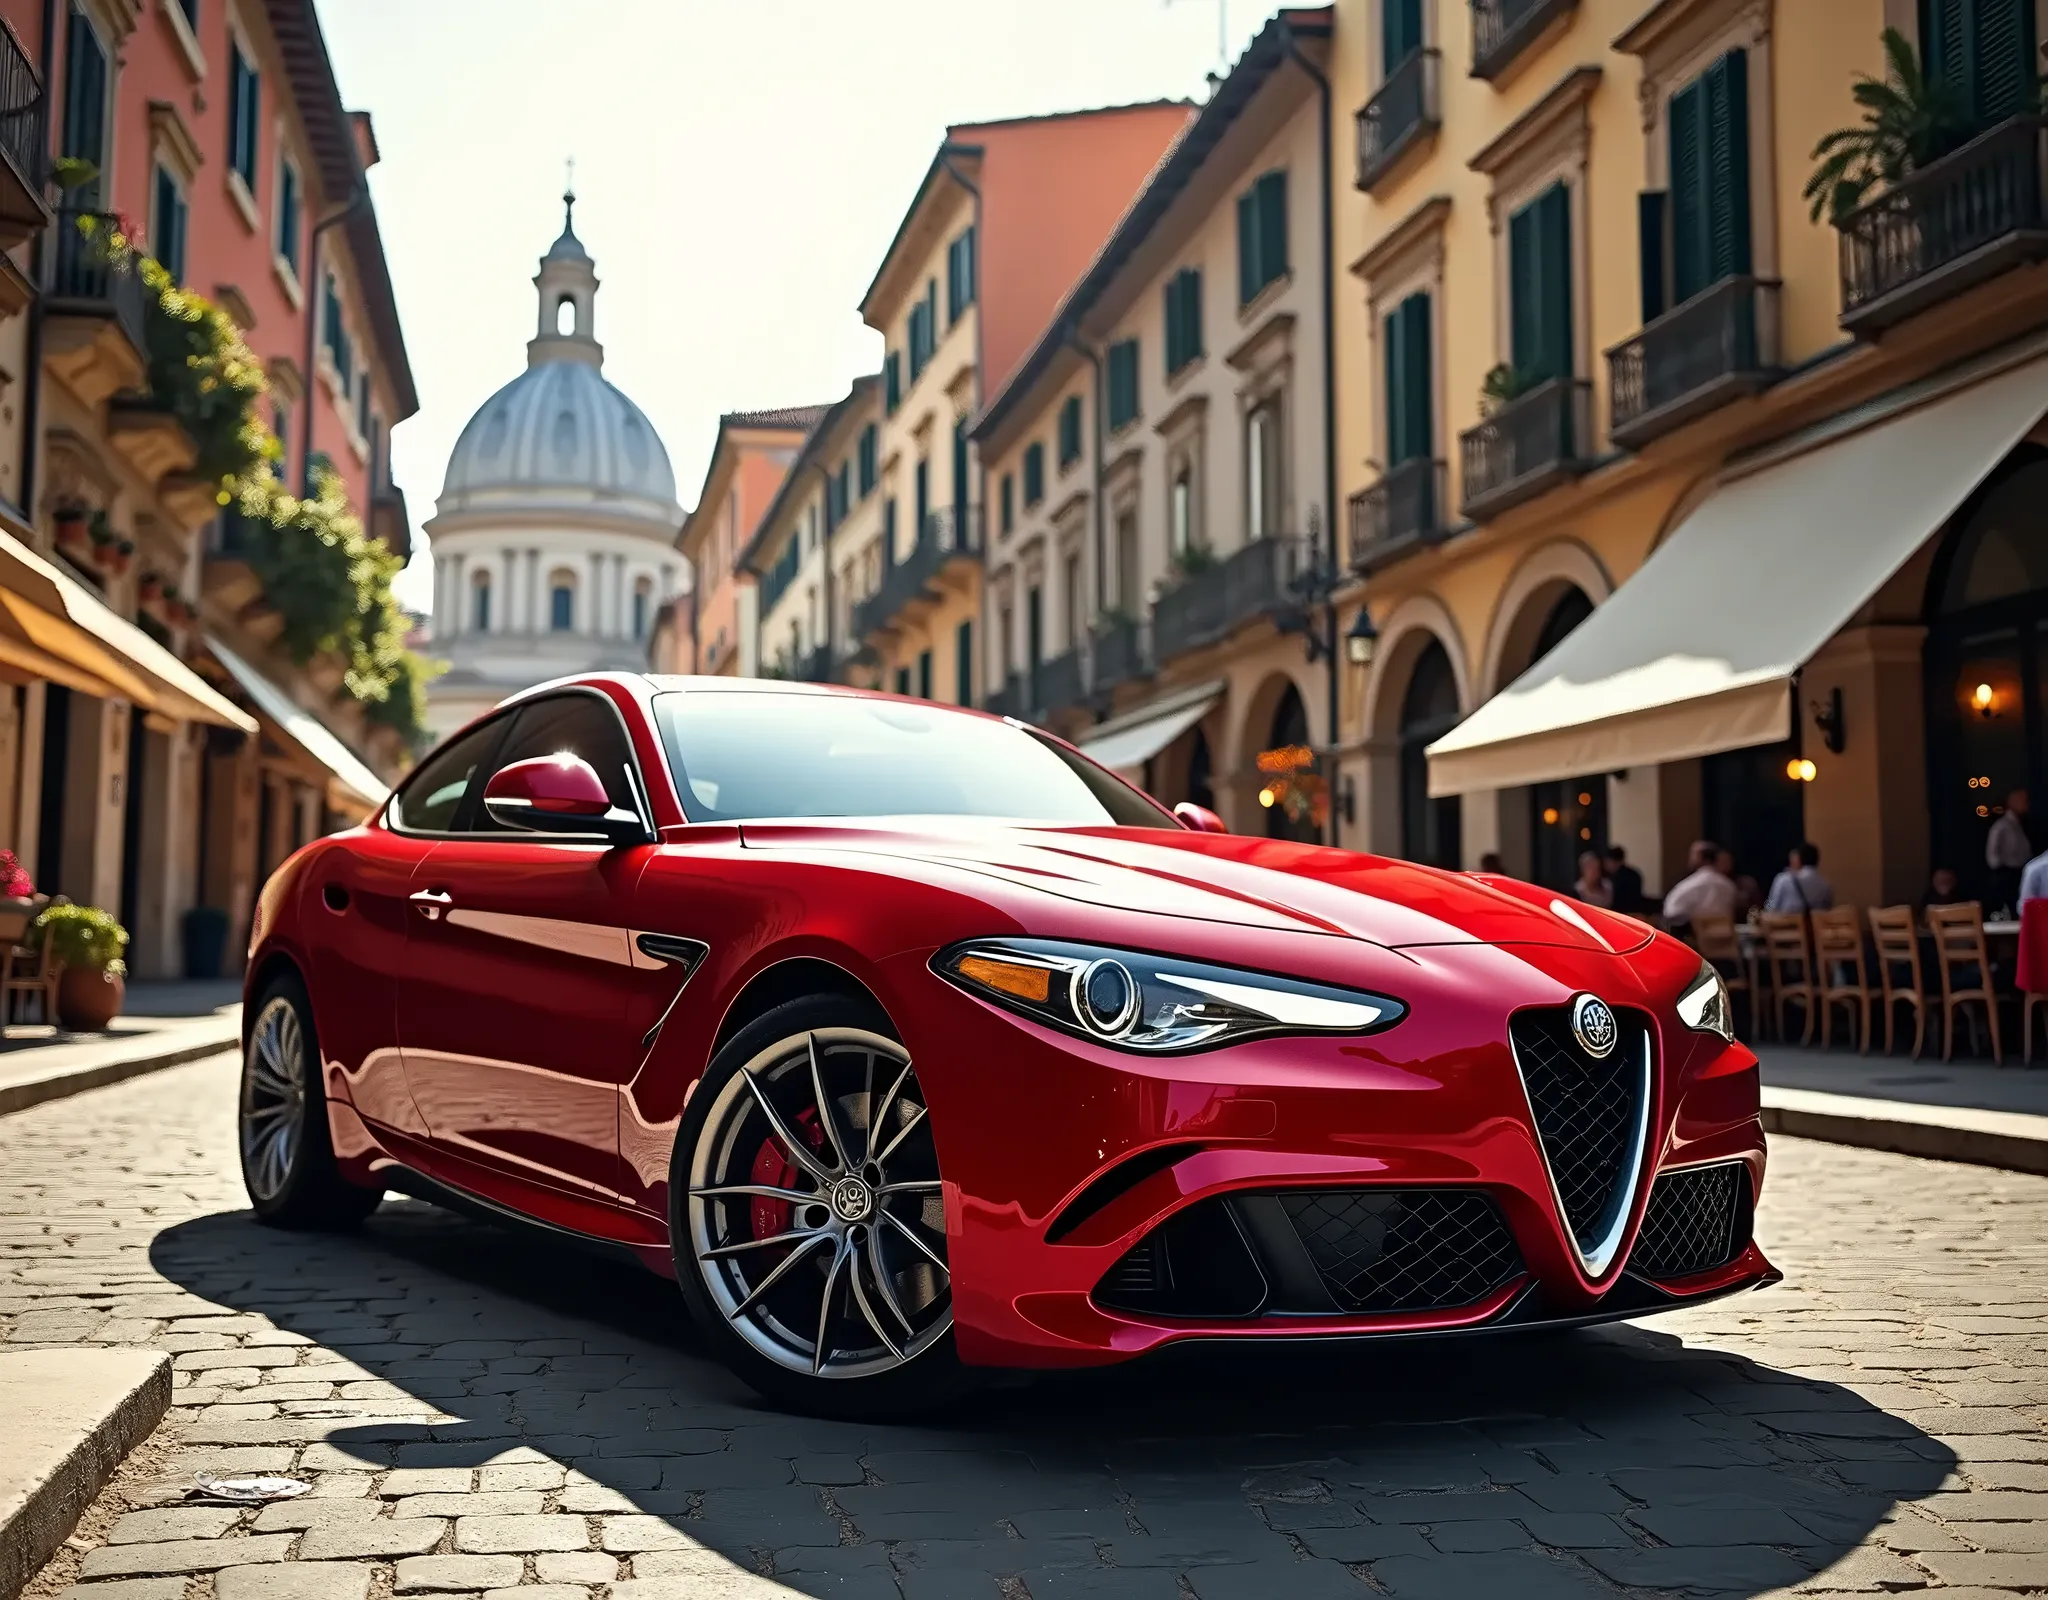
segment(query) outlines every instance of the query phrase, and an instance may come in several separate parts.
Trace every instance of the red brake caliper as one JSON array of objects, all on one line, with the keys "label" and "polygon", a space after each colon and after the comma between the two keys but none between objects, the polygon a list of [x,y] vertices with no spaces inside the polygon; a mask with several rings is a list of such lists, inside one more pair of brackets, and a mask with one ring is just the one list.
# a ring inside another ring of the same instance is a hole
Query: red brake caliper
[{"label": "red brake caliper", "polygon": [[[748,1182],[773,1187],[795,1187],[800,1170],[786,1156],[778,1140],[770,1134],[763,1142],[755,1158]],[[790,1230],[795,1209],[792,1203],[767,1197],[756,1197],[752,1200],[751,1217],[755,1239],[769,1238]],[[797,1130],[812,1151],[823,1152],[825,1141],[815,1108],[806,1108],[796,1120]]]}]

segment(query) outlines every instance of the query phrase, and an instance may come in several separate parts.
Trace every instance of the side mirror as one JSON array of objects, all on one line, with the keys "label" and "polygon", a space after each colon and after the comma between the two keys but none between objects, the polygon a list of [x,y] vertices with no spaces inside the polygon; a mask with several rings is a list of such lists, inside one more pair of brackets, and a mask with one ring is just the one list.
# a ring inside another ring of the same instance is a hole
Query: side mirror
[{"label": "side mirror", "polygon": [[1173,815],[1186,828],[1198,832],[1224,834],[1230,831],[1218,814],[1208,808],[1189,802],[1183,802],[1173,807]]},{"label": "side mirror", "polygon": [[584,760],[565,752],[555,756],[529,759],[509,764],[495,773],[486,786],[483,805],[493,821],[508,829],[599,838],[618,843],[641,842],[647,837],[647,828],[638,814],[614,808],[597,772]]}]

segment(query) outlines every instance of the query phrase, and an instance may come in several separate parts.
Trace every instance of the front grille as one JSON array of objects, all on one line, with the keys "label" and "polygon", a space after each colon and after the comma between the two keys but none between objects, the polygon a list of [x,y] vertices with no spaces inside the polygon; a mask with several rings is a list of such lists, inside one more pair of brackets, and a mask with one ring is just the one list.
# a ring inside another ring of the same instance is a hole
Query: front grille
[{"label": "front grille", "polygon": [[1662,1175],[1654,1186],[1630,1263],[1631,1269],[1654,1278],[1678,1278],[1724,1266],[1748,1247],[1752,1228],[1750,1189],[1745,1165],[1738,1161],[1681,1170]]},{"label": "front grille", "polygon": [[1641,1020],[1619,1012],[1619,1035],[1614,1049],[1602,1060],[1583,1051],[1573,1035],[1568,1007],[1517,1012],[1511,1022],[1511,1038],[1540,1141],[1568,1225],[1582,1252],[1594,1250],[1630,1197],[1621,1189],[1635,1161],[1641,1114],[1640,1097],[1648,1091],[1642,1067],[1647,1047]]},{"label": "front grille", "polygon": [[1493,1201],[1479,1192],[1425,1189],[1308,1190],[1280,1196],[1280,1202],[1327,1290],[1345,1310],[1378,1313],[1452,1309],[1475,1303],[1523,1271],[1519,1253]]}]

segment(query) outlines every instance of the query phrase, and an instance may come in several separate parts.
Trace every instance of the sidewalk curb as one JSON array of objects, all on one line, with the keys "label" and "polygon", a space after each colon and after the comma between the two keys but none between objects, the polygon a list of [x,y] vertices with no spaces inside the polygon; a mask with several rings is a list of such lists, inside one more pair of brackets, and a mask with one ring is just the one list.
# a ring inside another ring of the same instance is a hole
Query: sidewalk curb
[{"label": "sidewalk curb", "polygon": [[2048,1117],[1877,1099],[1765,1086],[1761,1114],[1764,1131],[1832,1143],[2048,1176]]},{"label": "sidewalk curb", "polygon": [[11,1418],[0,1444],[0,1595],[16,1595],[71,1533],[79,1519],[130,1452],[148,1436],[168,1411],[172,1392],[171,1359],[158,1351],[115,1347],[30,1349],[0,1356],[0,1392]]},{"label": "sidewalk curb", "polygon": [[204,1036],[194,1037],[199,1030],[179,1030],[174,1042],[140,1043],[134,1053],[114,1060],[52,1068],[46,1075],[0,1084],[0,1116],[5,1114],[232,1050],[239,1046],[239,1021],[228,1027],[204,1030]]}]

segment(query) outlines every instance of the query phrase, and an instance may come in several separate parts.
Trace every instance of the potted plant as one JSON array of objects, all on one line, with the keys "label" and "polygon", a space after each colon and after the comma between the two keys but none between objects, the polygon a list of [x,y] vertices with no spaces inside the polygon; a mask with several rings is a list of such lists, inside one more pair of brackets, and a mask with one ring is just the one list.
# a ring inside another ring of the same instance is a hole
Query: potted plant
[{"label": "potted plant", "polygon": [[91,545],[88,514],[85,508],[73,504],[57,508],[54,518],[56,543],[59,548],[77,552],[87,551]]},{"label": "potted plant", "polygon": [[12,850],[0,849],[0,951],[19,941],[26,935],[35,911],[35,892],[32,880]]},{"label": "potted plant", "polygon": [[1486,375],[1482,383],[1480,409],[1482,417],[1490,418],[1534,387],[1528,376],[1510,363],[1503,362],[1492,368]]},{"label": "potted plant", "polygon": [[103,1031],[119,1012],[125,995],[125,963],[121,957],[130,937],[111,913],[96,907],[66,903],[47,906],[36,919],[34,935],[62,965],[57,997],[58,1024],[73,1032]]},{"label": "potted plant", "polygon": [[1913,47],[1897,29],[1887,28],[1882,36],[1888,71],[1885,80],[1861,75],[1852,87],[1852,99],[1863,112],[1862,124],[1828,132],[1814,146],[1810,157],[1817,163],[1802,191],[1815,222],[1825,213],[1837,225],[1864,203],[1874,189],[1889,187],[1961,146],[1974,132],[1960,91],[1947,77],[1927,74]]},{"label": "potted plant", "polygon": [[1173,566],[1178,575],[1183,579],[1191,578],[1209,570],[1217,564],[1217,557],[1206,545],[1190,543],[1174,554]]}]

